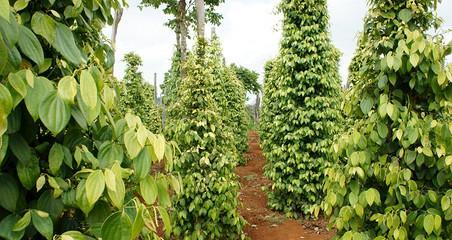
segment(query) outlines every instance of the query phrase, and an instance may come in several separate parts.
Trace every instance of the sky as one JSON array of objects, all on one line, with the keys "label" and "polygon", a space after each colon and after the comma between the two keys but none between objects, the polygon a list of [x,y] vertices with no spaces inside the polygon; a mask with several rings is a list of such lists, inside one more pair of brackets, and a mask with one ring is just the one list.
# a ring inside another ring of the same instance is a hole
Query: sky
[{"label": "sky", "polygon": [[[276,14],[276,7],[280,0],[227,0],[217,9],[223,16],[222,24],[215,29],[222,42],[223,50],[227,63],[234,63],[244,66],[257,72],[262,76],[265,62],[277,56],[279,48],[279,43],[281,36],[281,17]],[[124,73],[125,65],[122,59],[125,54],[132,51],[138,53],[143,59],[143,66],[142,71],[146,80],[153,83],[154,73],[157,73],[157,84],[160,85],[163,81],[164,73],[170,68],[172,55],[174,51],[175,35],[173,31],[164,25],[169,16],[164,15],[161,10],[150,8],[145,8],[141,11],[137,6],[140,0],[129,0],[129,8],[125,9],[118,31],[116,49],[115,77],[122,78]],[[362,30],[364,17],[367,11],[367,0],[329,0],[328,5],[330,20],[330,28],[332,43],[343,53],[340,62],[340,72],[343,83],[347,79],[349,63],[355,51],[358,33]],[[443,0],[438,9],[438,15],[444,19],[443,29],[452,29],[452,0]],[[110,37],[111,28],[106,28],[104,33]],[[452,33],[447,34],[447,40],[452,40]],[[207,34],[210,35],[210,27],[207,27]]]}]

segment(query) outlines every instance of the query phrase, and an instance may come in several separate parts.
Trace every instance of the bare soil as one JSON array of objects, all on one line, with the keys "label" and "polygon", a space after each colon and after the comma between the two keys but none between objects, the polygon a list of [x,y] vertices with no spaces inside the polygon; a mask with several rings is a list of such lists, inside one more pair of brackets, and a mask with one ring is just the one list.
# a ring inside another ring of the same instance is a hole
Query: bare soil
[{"label": "bare soil", "polygon": [[259,146],[259,136],[255,131],[249,132],[249,147],[248,151],[244,156],[247,161],[246,165],[238,167],[236,171],[239,177],[241,185],[241,192],[239,196],[242,203],[240,212],[248,223],[245,229],[245,233],[253,240],[328,240],[334,236],[334,232],[328,232],[326,229],[326,222],[322,220],[314,221],[287,219],[281,214],[270,210],[267,206],[267,197],[262,188],[269,185],[270,181],[263,176],[263,168],[266,163]]}]

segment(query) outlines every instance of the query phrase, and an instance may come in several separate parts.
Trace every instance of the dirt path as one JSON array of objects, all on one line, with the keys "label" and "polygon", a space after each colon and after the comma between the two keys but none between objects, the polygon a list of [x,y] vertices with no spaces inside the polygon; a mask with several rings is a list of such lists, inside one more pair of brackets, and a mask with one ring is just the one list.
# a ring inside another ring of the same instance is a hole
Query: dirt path
[{"label": "dirt path", "polygon": [[248,162],[245,166],[238,167],[236,171],[240,178],[241,185],[241,190],[240,199],[243,205],[239,211],[249,224],[245,228],[246,234],[253,240],[298,240],[302,239],[309,240],[323,240],[332,239],[333,233],[325,232],[325,223],[320,221],[318,222],[304,222],[296,220],[287,219],[282,215],[272,211],[267,208],[267,199],[266,194],[262,191],[262,187],[270,183],[263,175],[263,168],[266,163],[259,146],[259,135],[255,132],[249,132],[249,149],[245,156]]}]

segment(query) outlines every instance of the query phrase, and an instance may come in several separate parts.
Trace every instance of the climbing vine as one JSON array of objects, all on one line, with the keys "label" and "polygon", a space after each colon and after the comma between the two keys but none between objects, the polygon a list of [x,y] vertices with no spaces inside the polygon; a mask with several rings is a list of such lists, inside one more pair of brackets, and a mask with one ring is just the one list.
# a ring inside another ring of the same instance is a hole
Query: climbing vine
[{"label": "climbing vine", "polygon": [[151,165],[163,160],[167,172],[172,171],[173,145],[166,142],[163,136],[151,133],[136,116],[130,114],[113,117],[117,101],[115,92],[109,85],[112,81],[110,71],[114,62],[113,51],[100,34],[102,27],[112,19],[110,11],[119,6],[119,2],[107,0],[103,1],[16,1],[0,0],[0,193],[0,238],[5,239],[86,239],[99,238],[113,240],[143,238],[157,240],[158,218],[162,218],[167,235],[172,230],[167,209],[171,204],[170,185],[176,194],[180,192],[180,181],[175,177],[162,173],[149,175]]},{"label": "climbing vine", "polygon": [[267,159],[265,174],[273,182],[268,190],[269,204],[271,208],[285,212],[288,216],[297,217],[300,213],[309,214],[315,204],[319,203],[322,198],[323,178],[323,170],[327,164],[333,137],[338,131],[341,115],[339,111],[340,93],[341,89],[338,73],[338,52],[331,43],[328,30],[328,19],[326,1],[315,1],[285,0],[278,6],[283,15],[283,38],[281,42],[280,55],[270,67],[273,73],[267,73],[265,90],[264,115],[264,134],[262,140],[264,154]]},{"label": "climbing vine", "polygon": [[120,97],[121,103],[120,108],[122,113],[130,111],[135,115],[139,116],[145,126],[150,130],[154,132],[157,132],[161,130],[161,111],[155,102],[155,87],[146,82],[138,68],[142,66],[142,60],[140,56],[134,53],[129,53],[124,56],[124,61],[126,62],[127,66],[124,77],[121,83],[121,90]]},{"label": "climbing vine", "polygon": [[448,239],[452,234],[452,190],[452,170],[451,97],[452,65],[445,63],[445,57],[451,54],[452,44],[444,44],[441,34],[432,36],[428,35],[429,29],[438,27],[439,21],[435,16],[434,9],[437,1],[429,0],[401,1],[392,1],[372,0],[363,36],[365,40],[360,47],[359,53],[363,62],[357,66],[357,76],[350,93],[350,100],[344,108],[350,117],[358,119],[352,130],[341,137],[334,146],[337,157],[336,165],[326,171],[328,177],[325,185],[326,199],[322,205],[325,212],[332,217],[331,222],[338,231],[338,236],[344,239]]},{"label": "climbing vine", "polygon": [[244,221],[237,211],[238,203],[238,192],[239,186],[234,171],[236,162],[233,143],[231,139],[232,135],[225,132],[223,128],[224,124],[215,94],[217,80],[215,79],[214,68],[215,64],[210,55],[206,54],[207,42],[198,39],[198,43],[193,52],[188,57],[185,69],[187,75],[183,80],[177,93],[179,100],[175,106],[179,111],[178,118],[170,129],[174,129],[173,135],[181,150],[181,155],[175,163],[175,167],[182,177],[185,192],[175,199],[174,224],[174,234],[184,239],[245,239],[242,231]]}]

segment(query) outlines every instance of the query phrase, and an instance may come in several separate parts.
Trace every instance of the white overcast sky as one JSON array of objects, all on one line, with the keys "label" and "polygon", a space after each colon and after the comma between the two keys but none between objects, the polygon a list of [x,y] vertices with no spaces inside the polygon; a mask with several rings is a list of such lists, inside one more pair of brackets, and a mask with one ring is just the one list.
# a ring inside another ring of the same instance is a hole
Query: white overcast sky
[{"label": "white overcast sky", "polygon": [[[277,55],[281,34],[279,30],[281,26],[280,17],[274,13],[279,0],[226,0],[219,9],[224,18],[221,25],[215,29],[223,44],[223,52],[227,62],[241,65],[254,70],[262,75],[265,62]],[[125,9],[118,33],[115,72],[115,76],[122,78],[125,66],[122,60],[124,54],[131,51],[138,53],[143,59],[144,65],[142,69],[146,81],[153,82],[154,72],[158,77],[158,86],[162,83],[164,73],[170,68],[175,41],[175,34],[163,24],[169,19],[160,11],[152,8],[138,9],[139,0],[128,0],[130,7]],[[330,19],[330,30],[333,42],[342,53],[340,65],[340,70],[343,81],[347,78],[347,68],[356,47],[356,38],[363,26],[363,19],[367,10],[367,0],[329,0],[328,4]],[[452,29],[452,0],[443,0],[438,9],[439,14],[444,20],[444,29]],[[110,36],[111,29],[106,29],[105,33]],[[450,33],[447,40],[452,40]]]}]

